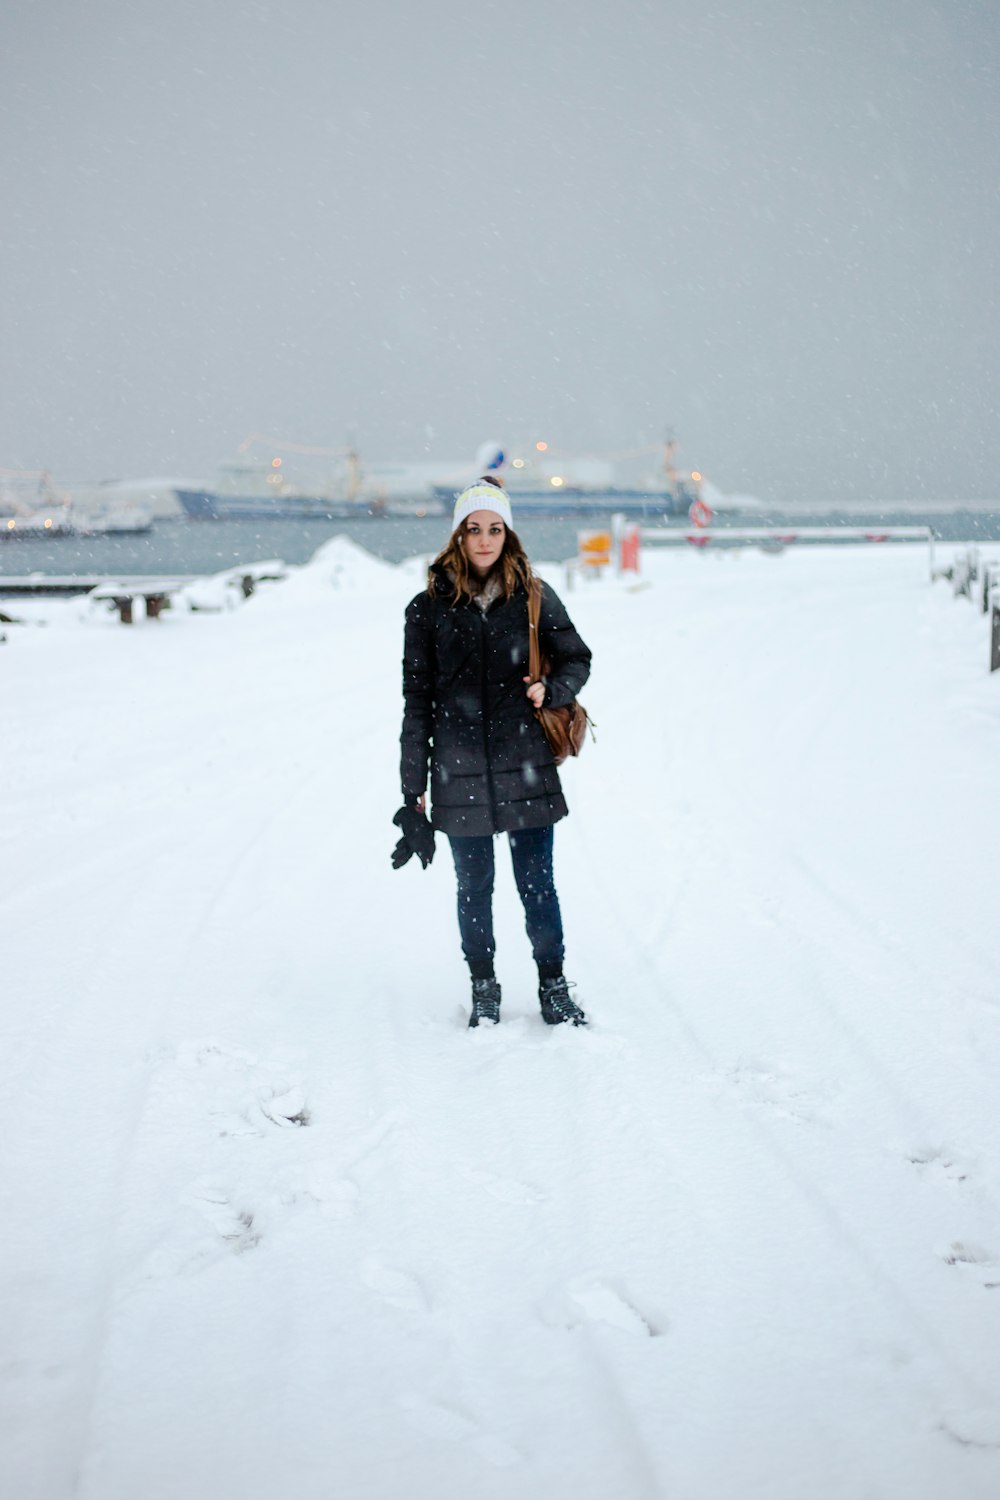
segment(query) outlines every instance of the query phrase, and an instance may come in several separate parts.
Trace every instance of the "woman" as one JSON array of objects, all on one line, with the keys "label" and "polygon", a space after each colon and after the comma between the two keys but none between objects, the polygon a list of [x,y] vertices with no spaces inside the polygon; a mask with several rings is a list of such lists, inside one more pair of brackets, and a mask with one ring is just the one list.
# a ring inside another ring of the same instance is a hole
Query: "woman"
[{"label": "woman", "polygon": [[[404,804],[393,820],[403,833],[392,860],[397,868],[416,853],[426,868],[434,853],[434,829],[449,836],[457,876],[459,934],[472,981],[471,1027],[500,1021],[501,988],[495,976],[492,907],[495,834],[508,833],[514,872],[538,973],[542,1018],[549,1024],[585,1024],[584,1012],[572,1000],[563,971],[563,931],[552,866],[553,825],[568,813],[554,759],[533,709],[570,704],[588,678],[591,655],[553,590],[537,581],[513,527],[510,501],[499,481],[489,475],[457,496],[451,538],[429,569],[428,588],[407,607],[403,669],[404,716],[401,740],[401,775]],[[528,591],[541,586],[540,646],[551,665],[548,678],[533,683],[526,674],[529,654]],[[425,815],[428,765],[431,784],[431,819]]]}]

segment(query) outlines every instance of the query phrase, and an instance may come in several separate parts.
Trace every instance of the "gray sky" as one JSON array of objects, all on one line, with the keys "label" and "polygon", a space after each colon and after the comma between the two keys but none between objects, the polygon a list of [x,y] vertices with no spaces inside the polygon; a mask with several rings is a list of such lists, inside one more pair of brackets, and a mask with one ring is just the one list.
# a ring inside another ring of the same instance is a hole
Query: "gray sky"
[{"label": "gray sky", "polygon": [[725,489],[776,498],[1000,497],[997,293],[1000,8],[995,0],[572,0],[34,0],[7,0],[0,23],[5,86],[0,97],[0,337],[2,344],[0,466],[49,467],[61,480],[174,473],[209,477],[251,430],[331,446],[355,436],[369,459],[470,456],[481,440],[542,437],[568,451],[611,452],[678,435],[682,459]]}]

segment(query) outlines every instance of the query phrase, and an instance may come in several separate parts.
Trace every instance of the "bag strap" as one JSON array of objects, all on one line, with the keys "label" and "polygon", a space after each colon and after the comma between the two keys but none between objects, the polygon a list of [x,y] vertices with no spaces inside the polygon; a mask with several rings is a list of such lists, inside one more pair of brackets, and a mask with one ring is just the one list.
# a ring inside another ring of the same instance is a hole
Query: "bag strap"
[{"label": "bag strap", "polygon": [[538,629],[540,618],[541,596],[541,584],[533,576],[528,593],[529,657],[528,672],[532,682],[539,681],[541,677],[541,658]]}]

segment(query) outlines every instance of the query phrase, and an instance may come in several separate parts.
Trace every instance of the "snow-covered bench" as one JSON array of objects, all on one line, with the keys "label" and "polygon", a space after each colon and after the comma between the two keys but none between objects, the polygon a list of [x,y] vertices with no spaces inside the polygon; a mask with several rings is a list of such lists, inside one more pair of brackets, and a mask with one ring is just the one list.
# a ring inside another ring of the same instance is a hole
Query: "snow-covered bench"
[{"label": "snow-covered bench", "polygon": [[261,582],[282,580],[287,574],[287,566],[277,559],[264,562],[242,564],[202,578],[176,576],[169,578],[119,578],[107,579],[88,591],[88,598],[96,602],[109,601],[117,607],[122,624],[133,624],[136,599],[143,599],[147,619],[157,619],[164,610],[170,609],[175,598],[183,595],[181,603],[194,610],[210,610],[226,608],[225,599],[229,595],[231,608],[233,592],[249,599]]},{"label": "snow-covered bench", "polygon": [[287,575],[288,568],[282,561],[272,560],[266,562],[243,564],[189,581],[180,603],[194,612],[219,612],[234,608],[239,601],[249,599],[261,583],[283,580]]},{"label": "snow-covered bench", "polygon": [[128,625],[133,623],[136,599],[144,600],[146,617],[152,619],[158,618],[162,611],[170,607],[172,597],[190,581],[178,578],[143,578],[139,579],[110,579],[90,590],[87,597],[94,602],[111,601],[118,611],[121,622]]}]

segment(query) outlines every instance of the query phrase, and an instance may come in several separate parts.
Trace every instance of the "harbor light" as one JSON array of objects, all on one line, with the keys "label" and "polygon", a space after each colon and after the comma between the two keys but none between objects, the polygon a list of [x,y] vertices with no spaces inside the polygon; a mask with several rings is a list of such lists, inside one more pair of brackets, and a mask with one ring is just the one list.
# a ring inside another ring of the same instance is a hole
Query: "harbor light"
[{"label": "harbor light", "polygon": [[50,518],[46,518],[44,522],[44,529],[51,529],[53,524],[52,520]]},{"label": "harbor light", "polygon": [[281,468],[283,460],[279,457],[274,457],[271,462],[271,466],[273,469],[277,469]]},{"label": "harbor light", "polygon": [[696,482],[700,482],[702,478],[701,472],[696,471],[691,471],[691,479]]},{"label": "harbor light", "polygon": [[536,450],[540,452],[547,451],[548,447],[547,442],[541,441],[536,442]]},{"label": "harbor light", "polygon": [[519,469],[525,467],[525,461],[522,459],[514,459],[512,465],[515,468]]},{"label": "harbor light", "polygon": [[16,527],[16,521],[13,519],[9,519],[7,522],[7,529],[13,531]]},{"label": "harbor light", "polygon": [[562,487],[564,483],[563,477],[559,476],[551,476],[550,483],[553,487]]}]

